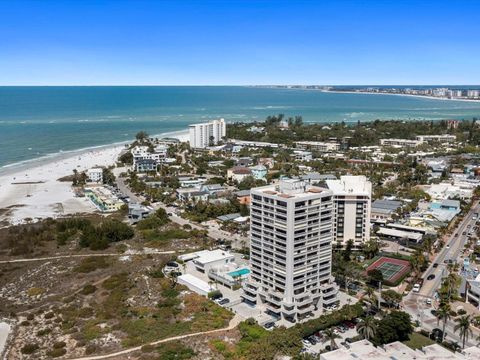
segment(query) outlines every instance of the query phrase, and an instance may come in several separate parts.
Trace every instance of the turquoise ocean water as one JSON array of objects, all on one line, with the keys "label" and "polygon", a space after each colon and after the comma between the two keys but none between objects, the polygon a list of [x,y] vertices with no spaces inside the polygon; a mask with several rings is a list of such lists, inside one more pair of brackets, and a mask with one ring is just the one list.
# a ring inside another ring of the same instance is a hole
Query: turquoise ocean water
[{"label": "turquoise ocean water", "polygon": [[480,116],[480,103],[436,100],[412,97],[365,94],[324,93],[319,91],[309,90],[239,87],[140,87],[0,87],[0,168],[47,156],[53,156],[58,153],[98,146],[132,139],[137,131],[144,130],[151,134],[159,134],[183,130],[191,123],[222,117],[230,122],[239,121],[260,120],[269,115],[283,113],[287,115],[302,115],[305,122],[368,121],[379,119],[403,119],[407,120],[424,119],[469,119]]}]

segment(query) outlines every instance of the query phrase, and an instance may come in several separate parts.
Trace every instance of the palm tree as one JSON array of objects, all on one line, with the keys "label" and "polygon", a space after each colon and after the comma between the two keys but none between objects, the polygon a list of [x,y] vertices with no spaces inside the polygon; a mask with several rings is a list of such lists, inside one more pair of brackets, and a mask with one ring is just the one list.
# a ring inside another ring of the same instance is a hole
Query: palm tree
[{"label": "palm tree", "polygon": [[365,291],[364,298],[365,296],[367,297],[370,304],[369,309],[370,310],[376,304],[378,300],[374,290],[372,287],[368,286]]},{"label": "palm tree", "polygon": [[376,324],[374,318],[370,316],[369,316],[365,318],[365,320],[357,324],[357,331],[364,339],[369,340],[375,335],[376,331]]},{"label": "palm tree", "polygon": [[329,328],[331,329],[326,329],[323,333],[325,337],[323,338],[323,342],[331,341],[330,342],[331,351],[332,350],[337,349],[337,345],[335,341],[335,339],[337,339],[341,337],[333,331],[333,329]]},{"label": "palm tree", "polygon": [[455,334],[459,329],[459,335],[462,340],[463,350],[465,347],[465,343],[468,338],[474,334],[470,328],[471,320],[471,315],[465,315],[458,318],[454,321],[458,323],[455,325],[454,330]]},{"label": "palm tree", "polygon": [[437,314],[437,318],[442,320],[443,322],[442,334],[442,338],[441,340],[443,341],[444,334],[447,321],[450,319],[450,313],[451,309],[450,304],[446,303],[445,303],[438,309]]}]

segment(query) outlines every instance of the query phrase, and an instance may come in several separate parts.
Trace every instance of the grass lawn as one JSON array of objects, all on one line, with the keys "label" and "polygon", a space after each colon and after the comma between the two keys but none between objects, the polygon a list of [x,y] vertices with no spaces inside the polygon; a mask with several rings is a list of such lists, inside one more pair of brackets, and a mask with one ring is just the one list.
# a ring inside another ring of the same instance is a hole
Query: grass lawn
[{"label": "grass lawn", "polygon": [[423,335],[419,333],[412,333],[409,340],[408,341],[404,341],[403,343],[413,349],[419,349],[423,347],[423,346],[427,346],[435,343],[434,341]]}]

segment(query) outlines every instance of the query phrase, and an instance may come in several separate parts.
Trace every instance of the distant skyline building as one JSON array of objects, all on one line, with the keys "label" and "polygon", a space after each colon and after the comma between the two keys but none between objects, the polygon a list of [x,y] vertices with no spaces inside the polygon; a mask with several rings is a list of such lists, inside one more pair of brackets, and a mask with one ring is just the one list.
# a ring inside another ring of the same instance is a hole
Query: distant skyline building
[{"label": "distant skyline building", "polygon": [[217,120],[213,120],[209,122],[205,123],[193,124],[189,125],[189,134],[190,146],[193,148],[205,148],[211,145],[215,145],[219,143],[226,135],[226,124],[224,118]]},{"label": "distant skyline building", "polygon": [[268,311],[283,319],[293,322],[304,319],[315,311],[320,311],[337,302],[338,287],[334,282],[331,272],[334,211],[333,192],[327,189],[308,185],[303,180],[289,179],[280,181],[279,185],[272,185],[251,189],[251,225],[250,258],[251,273],[249,279],[244,283],[242,296],[244,300]]},{"label": "distant skyline building", "polygon": [[352,240],[355,248],[359,248],[370,239],[371,198],[372,190],[372,183],[364,176],[341,176],[340,180],[326,180],[327,187],[334,193],[333,197],[335,213],[335,222],[333,228],[333,240],[335,244],[340,244],[344,247],[350,239]]}]

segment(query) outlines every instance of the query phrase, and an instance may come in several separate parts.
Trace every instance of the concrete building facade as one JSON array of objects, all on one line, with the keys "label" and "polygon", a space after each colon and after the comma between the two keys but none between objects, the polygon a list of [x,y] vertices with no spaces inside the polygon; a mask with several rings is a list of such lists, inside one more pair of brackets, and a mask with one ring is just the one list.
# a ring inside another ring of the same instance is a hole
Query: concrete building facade
[{"label": "concrete building facade", "polygon": [[326,180],[327,187],[334,192],[334,209],[335,224],[333,228],[333,232],[334,242],[339,245],[345,246],[350,239],[354,242],[354,247],[358,248],[370,239],[371,198],[372,188],[371,182],[364,176],[343,176],[338,180]]},{"label": "concrete building facade", "polygon": [[243,285],[242,297],[244,301],[262,306],[272,315],[293,322],[302,319],[337,302],[338,288],[331,274],[332,242],[333,237],[332,228],[334,217],[333,192],[327,189],[308,185],[303,181],[296,179],[280,180],[279,185],[272,185],[251,189],[251,200],[250,277]]},{"label": "concrete building facade", "polygon": [[207,123],[202,123],[189,125],[189,132],[190,146],[193,148],[205,148],[211,145],[217,145],[226,135],[226,124],[223,118],[218,120],[214,120]]}]

